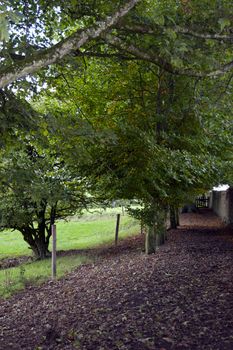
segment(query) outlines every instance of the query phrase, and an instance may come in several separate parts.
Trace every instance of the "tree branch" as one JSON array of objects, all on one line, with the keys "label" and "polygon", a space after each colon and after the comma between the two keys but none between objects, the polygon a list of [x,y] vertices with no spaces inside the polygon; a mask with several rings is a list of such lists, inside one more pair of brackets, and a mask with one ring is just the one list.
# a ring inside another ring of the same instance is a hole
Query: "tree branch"
[{"label": "tree branch", "polygon": [[232,41],[233,43],[233,35],[227,35],[212,33],[214,34],[208,33],[201,33],[188,29],[190,28],[185,28],[177,27],[173,29],[178,33],[192,36],[197,38],[208,39],[224,41]]},{"label": "tree branch", "polygon": [[195,31],[188,28],[183,28],[178,26],[174,27],[156,26],[156,28],[147,24],[132,24],[128,25],[121,22],[115,26],[118,29],[123,29],[129,32],[131,32],[141,34],[148,34],[153,35],[158,33],[158,29],[170,29],[179,34],[189,35],[197,38],[208,39],[223,41],[232,41],[233,43],[233,35],[228,35],[213,33],[200,33]]},{"label": "tree branch", "polygon": [[201,71],[194,71],[188,68],[184,69],[179,69],[175,67],[170,63],[166,61],[161,57],[151,53],[148,51],[142,51],[137,47],[131,44],[127,44],[118,37],[114,37],[110,34],[106,34],[101,37],[109,44],[119,49],[119,50],[123,50],[129,54],[131,54],[141,60],[147,61],[155,64],[171,74],[180,75],[203,78],[208,77],[212,77],[224,74],[232,69],[233,69],[233,61],[230,61],[229,63],[222,65],[217,69],[210,71],[203,72]]},{"label": "tree branch", "polygon": [[79,57],[89,57],[106,58],[118,58],[124,60],[135,60],[136,58],[131,56],[123,55],[125,54],[115,53],[103,53],[91,51],[83,51],[77,50],[74,52],[74,56]]},{"label": "tree branch", "polygon": [[232,79],[233,79],[233,73],[232,73],[229,78],[224,89],[225,90],[221,92],[217,98],[214,103],[217,104],[220,99],[225,95],[230,84]]},{"label": "tree branch", "polygon": [[1,88],[16,80],[17,79],[25,77],[29,74],[37,72],[40,69],[56,62],[60,60],[73,51],[78,49],[91,40],[97,38],[105,31],[117,23],[119,19],[126,15],[140,0],[129,0],[124,6],[117,11],[111,16],[107,17],[105,21],[101,21],[94,26],[83,30],[79,30],[57,44],[47,49],[40,51],[17,63],[14,63],[8,67],[0,70],[0,88]]},{"label": "tree branch", "polygon": [[123,50],[129,54],[133,55],[139,59],[153,63],[171,73],[175,73],[174,72],[173,68],[170,63],[167,62],[158,56],[152,54],[147,51],[143,51],[141,50],[137,47],[131,44],[127,44],[122,40],[118,37],[114,37],[109,34],[105,34],[107,35],[102,35],[102,37],[105,41],[107,43],[120,50]]}]

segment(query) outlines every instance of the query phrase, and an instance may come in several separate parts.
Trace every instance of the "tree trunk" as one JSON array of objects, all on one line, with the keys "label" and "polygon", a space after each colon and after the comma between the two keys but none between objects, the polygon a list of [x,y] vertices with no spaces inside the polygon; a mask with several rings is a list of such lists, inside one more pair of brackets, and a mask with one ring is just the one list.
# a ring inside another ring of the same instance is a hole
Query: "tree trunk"
[{"label": "tree trunk", "polygon": [[152,225],[147,228],[145,238],[145,252],[146,254],[150,254],[155,253],[156,249],[155,238],[155,229],[154,225]]},{"label": "tree trunk", "polygon": [[45,229],[44,227],[43,231],[37,231],[39,230],[31,227],[25,227],[20,229],[20,230],[23,235],[24,240],[29,244],[30,249],[32,249],[34,256],[36,260],[42,260],[50,256],[51,256],[51,254],[48,249],[49,242],[50,241],[46,240],[45,233]]},{"label": "tree trunk", "polygon": [[34,254],[35,259],[38,260],[42,260],[46,258],[51,256],[51,254],[48,249],[48,244],[47,244],[44,242],[39,240],[35,242],[35,243],[31,248]]},{"label": "tree trunk", "polygon": [[148,254],[155,253],[159,246],[165,243],[166,235],[166,223],[167,209],[161,205],[160,205],[156,202],[151,205],[151,221],[145,236],[145,250],[146,254]]},{"label": "tree trunk", "polygon": [[175,229],[177,229],[177,225],[178,226],[180,225],[179,220],[179,209],[177,207],[171,206],[170,207],[170,228]]},{"label": "tree trunk", "polygon": [[160,245],[164,244],[166,239],[167,239],[167,214],[168,210],[167,206],[161,205],[159,207],[159,212],[157,224],[157,228],[159,237],[159,243]]},{"label": "tree trunk", "polygon": [[179,208],[175,208],[176,223],[177,227],[178,226],[180,225],[179,216]]},{"label": "tree trunk", "polygon": [[175,229],[177,228],[177,224],[176,213],[176,208],[174,206],[170,206],[170,228]]},{"label": "tree trunk", "polygon": [[165,227],[159,227],[157,228],[157,232],[158,240],[157,238],[158,244],[156,244],[156,246],[157,248],[165,243]]},{"label": "tree trunk", "polygon": [[164,244],[166,239],[166,210],[163,208],[161,208],[159,213],[158,214],[157,222],[156,235],[156,247],[158,250],[158,247]]}]

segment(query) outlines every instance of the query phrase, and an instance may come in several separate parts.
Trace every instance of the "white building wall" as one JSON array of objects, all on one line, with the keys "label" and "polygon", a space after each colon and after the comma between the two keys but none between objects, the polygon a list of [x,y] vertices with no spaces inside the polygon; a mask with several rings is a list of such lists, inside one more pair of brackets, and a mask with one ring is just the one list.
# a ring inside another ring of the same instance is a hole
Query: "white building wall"
[{"label": "white building wall", "polygon": [[229,188],[228,190],[224,191],[212,191],[210,198],[210,206],[217,215],[221,218],[224,223],[229,224],[233,223],[233,188]]}]

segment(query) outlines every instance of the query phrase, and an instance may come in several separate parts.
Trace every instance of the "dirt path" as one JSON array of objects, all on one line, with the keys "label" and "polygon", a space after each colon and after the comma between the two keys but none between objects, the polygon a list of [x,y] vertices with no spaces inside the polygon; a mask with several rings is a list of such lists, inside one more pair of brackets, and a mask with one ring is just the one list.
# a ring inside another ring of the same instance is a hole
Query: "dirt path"
[{"label": "dirt path", "polygon": [[22,349],[27,350],[51,349],[64,350],[78,349],[83,350],[164,350],[174,349],[233,350],[233,230],[222,228],[219,220],[208,211],[200,214],[183,214],[181,221],[182,225],[178,230],[170,231],[168,242],[155,255],[147,256],[141,252],[141,237],[134,239],[130,249],[127,242],[118,250],[112,249],[101,251],[103,259],[95,264],[83,266],[62,280],[55,282],[49,282],[39,287],[32,287],[8,300],[0,302],[0,350]]}]

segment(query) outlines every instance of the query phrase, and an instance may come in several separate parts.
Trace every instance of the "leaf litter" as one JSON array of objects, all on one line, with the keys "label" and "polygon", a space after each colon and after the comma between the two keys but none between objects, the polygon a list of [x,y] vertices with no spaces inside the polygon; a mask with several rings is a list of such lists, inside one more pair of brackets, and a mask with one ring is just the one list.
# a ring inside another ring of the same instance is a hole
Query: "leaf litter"
[{"label": "leaf litter", "polygon": [[198,214],[190,213],[181,215],[181,226],[176,230],[168,231],[168,241],[154,255],[146,256],[143,251],[143,235],[121,241],[118,247],[103,247],[91,252],[99,257],[94,262],[82,266],[58,281],[49,281],[39,286],[30,286],[9,299],[0,301],[0,350],[48,350],[52,349],[63,350],[178,350],[186,349],[209,350],[233,350],[233,229],[222,225],[218,218],[208,210],[203,210]]}]

